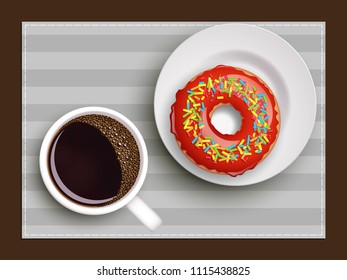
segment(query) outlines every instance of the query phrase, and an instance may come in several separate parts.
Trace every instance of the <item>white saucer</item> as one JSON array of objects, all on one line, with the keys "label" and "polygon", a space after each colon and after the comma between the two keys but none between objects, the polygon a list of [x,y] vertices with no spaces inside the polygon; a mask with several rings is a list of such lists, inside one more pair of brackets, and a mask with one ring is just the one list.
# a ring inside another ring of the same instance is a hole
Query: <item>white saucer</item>
[{"label": "white saucer", "polygon": [[[298,53],[284,40],[277,35],[260,27],[244,24],[227,24],[210,27],[193,35],[185,41],[174,51],[165,64],[159,76],[155,90],[154,107],[156,124],[161,138],[170,153],[186,170],[203,179],[217,184],[235,186],[245,185],[257,183],[273,177],[285,169],[299,156],[307,143],[314,127],[316,112],[316,97],[314,84],[308,68]],[[188,160],[177,145],[175,137],[170,131],[170,118],[171,106],[175,101],[175,95],[178,89],[183,88],[190,79],[198,74],[220,64],[240,67],[256,74],[268,84],[276,96],[280,108],[281,120],[281,128],[278,140],[269,156],[254,169],[246,172],[242,175],[235,177],[213,174],[198,167]]]}]

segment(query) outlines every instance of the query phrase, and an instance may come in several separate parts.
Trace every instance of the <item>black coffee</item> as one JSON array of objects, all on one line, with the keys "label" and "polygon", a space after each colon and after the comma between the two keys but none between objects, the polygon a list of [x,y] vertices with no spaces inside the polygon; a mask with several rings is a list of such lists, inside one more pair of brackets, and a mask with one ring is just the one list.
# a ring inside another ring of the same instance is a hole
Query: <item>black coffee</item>
[{"label": "black coffee", "polygon": [[139,171],[140,161],[140,157],[138,147],[133,136],[127,128],[112,118],[100,115],[86,115],[72,120],[62,127],[55,137],[51,145],[49,156],[50,173],[59,191],[67,197],[77,203],[92,206],[101,206],[109,204],[123,197],[131,188],[136,180]]}]

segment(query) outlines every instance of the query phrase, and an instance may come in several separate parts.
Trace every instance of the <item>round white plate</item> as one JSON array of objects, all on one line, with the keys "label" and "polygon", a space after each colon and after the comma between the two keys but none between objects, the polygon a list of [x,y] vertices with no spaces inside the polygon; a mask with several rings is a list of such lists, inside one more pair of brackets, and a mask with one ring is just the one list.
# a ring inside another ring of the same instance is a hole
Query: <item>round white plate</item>
[{"label": "round white plate", "polygon": [[[298,53],[284,40],[275,34],[262,28],[256,26],[244,24],[227,24],[214,26],[201,31],[193,35],[185,41],[174,51],[165,64],[159,76],[155,90],[154,107],[156,124],[163,142],[170,153],[186,170],[203,179],[218,184],[236,186],[252,184],[260,182],[275,176],[289,166],[301,153],[308,141],[314,127],[316,112],[316,97],[314,83],[306,65]],[[208,172],[196,166],[188,160],[177,145],[175,137],[170,131],[170,118],[171,106],[175,101],[176,92],[185,86],[188,81],[193,77],[207,69],[215,67],[220,64],[234,66],[246,69],[256,74],[268,84],[275,94],[280,107],[281,125],[279,137],[271,153],[255,169],[245,172],[242,176],[233,177],[226,175],[219,175]]]}]

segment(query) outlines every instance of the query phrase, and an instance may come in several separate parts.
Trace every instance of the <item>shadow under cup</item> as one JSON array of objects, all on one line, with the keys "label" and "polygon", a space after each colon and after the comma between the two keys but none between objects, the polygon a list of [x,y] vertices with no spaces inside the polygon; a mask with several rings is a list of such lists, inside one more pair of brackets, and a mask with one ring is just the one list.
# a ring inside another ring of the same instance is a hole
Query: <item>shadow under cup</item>
[{"label": "shadow under cup", "polygon": [[47,188],[56,200],[69,209],[84,214],[105,214],[118,209],[126,204],[135,197],[142,185],[147,172],[148,156],[144,141],[138,130],[128,119],[116,112],[105,108],[89,107],[73,111],[64,116],[53,125],[47,134],[42,145],[40,155],[40,164],[41,174]]}]

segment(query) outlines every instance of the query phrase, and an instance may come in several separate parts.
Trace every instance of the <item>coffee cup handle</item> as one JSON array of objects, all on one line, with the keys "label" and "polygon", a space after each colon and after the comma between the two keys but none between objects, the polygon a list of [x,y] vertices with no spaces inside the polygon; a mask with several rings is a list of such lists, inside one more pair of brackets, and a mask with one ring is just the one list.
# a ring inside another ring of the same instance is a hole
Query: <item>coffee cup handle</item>
[{"label": "coffee cup handle", "polygon": [[157,227],[161,225],[162,221],[160,217],[140,198],[137,196],[131,200],[127,205],[128,209],[146,226],[152,231],[154,231]]}]

